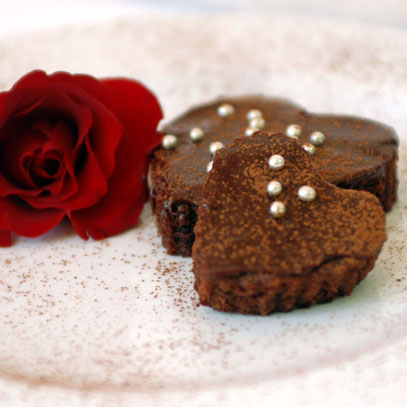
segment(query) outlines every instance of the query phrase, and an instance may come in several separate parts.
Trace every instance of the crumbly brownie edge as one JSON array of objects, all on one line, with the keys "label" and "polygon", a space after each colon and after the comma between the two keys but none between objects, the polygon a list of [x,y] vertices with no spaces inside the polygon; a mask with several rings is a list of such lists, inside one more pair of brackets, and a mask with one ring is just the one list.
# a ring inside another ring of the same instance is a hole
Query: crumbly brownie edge
[{"label": "crumbly brownie edge", "polygon": [[153,188],[150,192],[150,203],[153,215],[161,237],[162,244],[167,250],[169,254],[191,257],[191,250],[195,237],[193,230],[197,220],[197,205],[191,202],[185,201],[178,201],[172,202],[168,199],[166,199],[164,194],[158,193]]},{"label": "crumbly brownie edge", "polygon": [[351,294],[355,286],[366,277],[367,273],[374,267],[376,257],[367,259],[343,258],[334,259],[325,263],[305,276],[275,277],[269,273],[263,272],[248,272],[232,278],[206,278],[200,264],[198,251],[194,249],[194,260],[195,288],[198,293],[201,305],[207,305],[219,311],[249,314],[267,315],[273,312],[287,312],[297,308],[306,308],[318,303],[330,302],[337,297]]}]

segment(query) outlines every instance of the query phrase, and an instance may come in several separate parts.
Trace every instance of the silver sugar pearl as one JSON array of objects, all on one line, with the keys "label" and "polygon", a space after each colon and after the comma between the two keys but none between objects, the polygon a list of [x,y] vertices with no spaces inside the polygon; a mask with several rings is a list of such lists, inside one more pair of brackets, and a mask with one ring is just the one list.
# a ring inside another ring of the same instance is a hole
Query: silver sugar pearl
[{"label": "silver sugar pearl", "polygon": [[195,127],[191,129],[189,134],[191,139],[195,142],[202,140],[204,135],[204,131],[200,128],[199,127]]},{"label": "silver sugar pearl", "polygon": [[263,117],[254,117],[256,118],[251,119],[249,123],[249,125],[251,128],[258,129],[264,129],[266,123]]},{"label": "silver sugar pearl", "polygon": [[305,151],[312,155],[313,154],[315,153],[316,149],[314,145],[310,143],[304,143],[303,146],[302,146]]},{"label": "silver sugar pearl", "polygon": [[315,189],[309,186],[301,186],[298,191],[298,196],[301,201],[308,202],[313,201],[316,197],[316,193]]},{"label": "silver sugar pearl", "polygon": [[285,162],[284,158],[280,155],[276,154],[271,156],[268,161],[269,168],[273,169],[274,170],[279,170],[284,167]]},{"label": "silver sugar pearl", "polygon": [[286,129],[286,136],[297,139],[301,136],[302,131],[301,127],[297,124],[290,124]]},{"label": "silver sugar pearl", "polygon": [[314,131],[310,136],[310,141],[313,145],[318,146],[322,146],[325,142],[325,136],[322,132],[318,131]]},{"label": "silver sugar pearl", "polygon": [[250,121],[256,118],[262,118],[262,112],[260,110],[256,109],[251,109],[247,114],[247,120]]},{"label": "silver sugar pearl", "polygon": [[256,131],[258,131],[257,129],[249,127],[249,129],[248,127],[245,131],[245,135],[249,137],[253,135]]},{"label": "silver sugar pearl", "polygon": [[272,217],[275,218],[279,218],[285,215],[286,211],[286,208],[283,202],[279,201],[274,201],[270,206],[270,212]]},{"label": "silver sugar pearl", "polygon": [[211,143],[209,147],[209,150],[212,155],[214,155],[216,152],[217,151],[223,148],[224,148],[224,144],[222,142],[218,141],[215,141]]},{"label": "silver sugar pearl", "polygon": [[273,197],[278,196],[281,192],[282,190],[282,186],[280,182],[278,181],[273,180],[267,184],[267,192],[268,196]]},{"label": "silver sugar pearl", "polygon": [[210,172],[212,170],[213,166],[213,161],[209,161],[211,162],[208,162],[206,169],[207,172]]},{"label": "silver sugar pearl", "polygon": [[177,137],[174,135],[170,134],[166,134],[162,139],[162,143],[161,144],[164,149],[169,150],[175,148],[177,144]]},{"label": "silver sugar pearl", "polygon": [[235,110],[233,106],[230,104],[226,103],[219,106],[217,112],[219,116],[223,117],[227,117],[231,116],[234,112]]}]

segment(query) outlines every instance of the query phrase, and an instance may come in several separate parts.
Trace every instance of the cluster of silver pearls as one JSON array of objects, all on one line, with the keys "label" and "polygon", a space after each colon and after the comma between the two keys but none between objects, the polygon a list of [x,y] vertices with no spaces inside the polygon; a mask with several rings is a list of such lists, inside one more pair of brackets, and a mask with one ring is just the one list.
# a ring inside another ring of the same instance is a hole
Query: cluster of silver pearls
[{"label": "cluster of silver pearls", "polygon": [[305,151],[312,155],[313,154],[315,153],[316,149],[314,145],[310,143],[304,143],[303,146],[302,146]]},{"label": "cluster of silver pearls", "polygon": [[[231,116],[235,113],[235,108],[230,103],[224,103],[218,106],[217,113],[220,117],[226,118]],[[195,128],[190,130],[190,135],[191,139],[195,142],[202,140],[204,133],[201,128]],[[217,151],[224,148],[224,144],[219,141],[213,141],[209,146],[209,152],[213,157]],[[209,161],[206,167],[206,171],[209,172],[212,170],[213,165],[213,161]]]},{"label": "cluster of silver pearls", "polygon": [[257,109],[251,109],[247,114],[247,119],[249,123],[249,127],[246,128],[245,133],[246,136],[250,136],[257,131],[260,130],[264,129],[266,123],[265,119],[264,119],[261,111]]},{"label": "cluster of silver pearls", "polygon": [[175,148],[177,144],[177,138],[175,135],[171,134],[166,134],[162,139],[162,147],[167,150],[170,150]]},{"label": "cluster of silver pearls", "polygon": [[200,128],[199,127],[195,127],[190,130],[189,135],[193,142],[197,142],[202,140],[204,135],[204,131]]},{"label": "cluster of silver pearls", "polygon": [[[304,185],[299,188],[297,194],[299,199],[304,202],[310,202],[316,199],[316,193],[315,189],[308,185]],[[286,211],[286,208],[284,203],[280,201],[274,201],[270,206],[270,213],[273,218],[279,218],[285,215]],[[272,198],[276,197],[281,194],[283,187],[281,183],[276,180],[271,180],[267,185],[267,195]],[[276,154],[270,157],[268,161],[268,165],[270,169],[278,171],[284,167],[285,163],[284,157],[280,155]]]},{"label": "cluster of silver pearls", "polygon": [[251,109],[247,114],[247,119],[249,122],[254,119],[257,118],[261,118],[262,116],[262,112],[258,109]]},{"label": "cluster of silver pearls", "polygon": [[291,124],[287,126],[286,131],[286,136],[291,137],[289,138],[299,139],[301,135],[302,131],[301,127],[297,124]]},{"label": "cluster of silver pearls", "polygon": [[298,191],[298,196],[301,201],[308,202],[313,201],[316,197],[316,193],[315,189],[309,186],[305,185],[306,186],[301,186]]},{"label": "cluster of silver pearls", "polygon": [[222,142],[218,141],[215,141],[211,143],[209,147],[209,151],[212,156],[216,153],[216,151],[220,150],[220,149],[224,148],[224,144]]},{"label": "cluster of silver pearls", "polygon": [[245,134],[247,136],[252,136],[257,130],[253,128],[249,127],[247,129],[246,127]]},{"label": "cluster of silver pearls", "polygon": [[[315,131],[311,133],[309,139],[309,143],[303,144],[304,150],[313,155],[316,151],[315,147],[322,146],[325,142],[325,135],[320,131]],[[302,127],[297,124],[289,124],[286,129],[286,136],[296,139],[300,139],[302,132]]]},{"label": "cluster of silver pearls", "polygon": [[[224,148],[224,144],[222,142],[218,141],[213,141],[209,146],[209,151],[212,156],[214,156],[216,152],[217,151],[223,148]],[[209,172],[210,172],[213,166],[213,161],[211,161],[207,164],[206,171]]]},{"label": "cluster of silver pearls", "polygon": [[225,103],[221,105],[218,108],[217,112],[220,117],[224,117],[225,118],[230,116],[233,115],[233,114],[235,110],[234,108],[231,104]]},{"label": "cluster of silver pearls", "polygon": [[[278,218],[283,217],[286,211],[286,208],[283,202],[279,201],[274,201],[270,206],[270,213],[273,218]],[[285,161],[283,156],[276,154],[269,157],[268,164],[269,168],[276,171],[280,170],[284,167]],[[269,182],[267,186],[267,193],[270,197],[274,197],[279,195],[282,190],[282,184],[278,181],[274,180]]]},{"label": "cluster of silver pearls", "polygon": [[267,193],[269,197],[273,197],[277,196],[281,193],[282,189],[282,185],[279,181],[273,180],[274,181],[270,181],[267,185]]},{"label": "cluster of silver pearls", "polygon": [[279,218],[284,216],[286,211],[286,208],[284,203],[280,201],[275,201],[271,204],[270,208],[270,212],[273,218]]},{"label": "cluster of silver pearls", "polygon": [[315,146],[322,146],[325,142],[325,136],[322,132],[318,131],[314,131],[310,136],[310,142]]},{"label": "cluster of silver pearls", "polygon": [[265,125],[265,121],[263,117],[256,117],[252,119],[251,119],[249,123],[249,127],[254,129],[259,130],[264,129]]},{"label": "cluster of silver pearls", "polygon": [[283,157],[280,155],[277,154],[273,155],[269,158],[268,163],[269,168],[274,170],[278,170],[282,169],[285,163],[285,161]]}]

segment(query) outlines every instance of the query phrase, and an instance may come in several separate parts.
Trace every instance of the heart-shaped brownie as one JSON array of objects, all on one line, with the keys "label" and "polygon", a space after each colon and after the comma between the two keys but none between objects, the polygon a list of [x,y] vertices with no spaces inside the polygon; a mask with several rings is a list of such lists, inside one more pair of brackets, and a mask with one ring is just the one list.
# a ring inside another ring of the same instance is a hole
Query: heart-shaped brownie
[{"label": "heart-shaped brownie", "polygon": [[372,268],[385,240],[385,215],[378,199],[368,192],[341,189],[326,181],[317,171],[309,154],[304,150],[299,142],[277,133],[259,132],[250,137],[239,138],[216,154],[211,171],[204,187],[195,228],[196,239],[193,248],[195,283],[202,304],[211,306],[217,310],[264,315],[274,311],[289,311],[296,307],[305,307],[316,303],[327,302],[340,295],[350,294],[356,284],[360,282]]},{"label": "heart-shaped brownie", "polygon": [[311,155],[314,163],[323,177],[334,184],[344,188],[369,191],[377,196],[386,210],[390,210],[396,194],[396,166],[398,139],[393,129],[386,125],[369,120],[354,117],[312,114],[285,100],[261,97],[242,97],[225,99],[194,108],[167,125],[164,130],[168,134],[163,141],[164,148],[155,151],[150,169],[151,202],[164,245],[170,253],[190,255],[194,236],[193,228],[197,218],[196,209],[202,198],[202,189],[207,177],[207,167],[213,158],[213,152],[240,136],[252,134],[257,129],[282,132],[290,137],[299,139]]}]

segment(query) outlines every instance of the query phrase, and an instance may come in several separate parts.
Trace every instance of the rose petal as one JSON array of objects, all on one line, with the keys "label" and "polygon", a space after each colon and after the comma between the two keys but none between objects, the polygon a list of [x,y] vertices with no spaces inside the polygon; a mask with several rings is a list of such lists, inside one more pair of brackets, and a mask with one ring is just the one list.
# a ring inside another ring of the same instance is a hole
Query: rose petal
[{"label": "rose petal", "polygon": [[62,187],[62,184],[66,171],[61,161],[61,158],[59,152],[55,150],[47,150],[49,151],[44,151],[38,156],[30,158],[29,167],[27,168],[29,175],[37,185],[42,185],[42,188],[47,191],[54,194],[59,192]]},{"label": "rose petal", "polygon": [[0,92],[0,118],[2,114],[1,112],[3,112],[5,107],[4,105],[4,101],[6,97],[7,93],[8,92]]},{"label": "rose petal", "polygon": [[65,214],[65,211],[57,209],[52,209],[40,210],[32,208],[20,201],[10,197],[5,198],[0,198],[0,230],[3,229],[12,231],[19,235],[29,237],[37,237],[53,228],[61,221]]},{"label": "rose petal", "polygon": [[[83,135],[83,142],[81,146],[76,146],[70,156],[64,157],[63,161],[67,171],[71,176],[71,181],[64,180],[64,188],[58,195],[50,194],[43,194],[33,197],[31,193],[19,192],[19,196],[32,206],[39,209],[53,207],[68,210],[75,210],[84,208],[97,203],[106,192],[107,188],[106,175],[110,175],[114,165],[114,150],[121,135],[122,129],[116,118],[97,101],[89,100],[88,106],[80,106],[58,89],[51,92],[42,98],[42,102],[30,113],[36,117],[43,117],[49,115],[56,117],[62,114],[69,116],[69,113],[75,118],[75,122],[82,123],[85,130],[89,130],[90,118],[87,110],[93,107],[92,126],[89,134]],[[72,136],[61,126],[55,126],[50,136],[51,141],[72,140]],[[86,147],[86,151],[82,152],[86,157],[82,168],[78,170],[70,167],[70,163],[75,161],[80,152],[79,147]],[[98,154],[93,151],[94,146],[98,149]],[[103,146],[103,152],[99,148]]]},{"label": "rose petal", "polygon": [[[9,92],[2,92],[6,96],[14,95],[18,96],[13,100],[19,100],[19,106],[22,107],[29,99],[21,99],[21,95],[28,94],[33,90],[40,90],[47,86],[52,85],[52,88],[60,89],[64,89],[64,84],[70,87],[74,85],[77,89],[81,89],[106,106],[110,110],[115,113],[117,110],[117,102],[110,90],[104,87],[100,81],[88,75],[80,74],[73,75],[66,72],[56,72],[50,75],[41,70],[33,70],[20,78],[12,87]],[[16,111],[16,104],[9,100],[7,100],[7,110],[0,109],[1,112],[9,113]]]},{"label": "rose petal", "polygon": [[100,102],[87,93],[82,89],[76,88],[75,85],[64,83],[62,88],[71,99],[77,103],[83,103],[91,113],[92,125],[87,133],[80,132],[75,151],[80,148],[86,137],[90,137],[92,148],[98,158],[100,167],[104,173],[105,177],[109,177],[113,170],[114,166],[114,152],[119,142],[123,131],[122,126],[117,117]]},{"label": "rose petal", "polygon": [[97,100],[102,103],[112,112],[116,115],[118,108],[118,102],[111,90],[103,85],[101,81],[94,78],[88,75],[82,74],[76,74],[72,75],[68,73],[64,72],[57,72],[49,76],[49,79],[53,82],[57,83],[66,82],[71,85],[71,84],[75,84],[78,88],[83,89]]},{"label": "rose petal", "polygon": [[156,131],[157,124],[162,117],[162,113],[159,104],[152,94],[138,83],[134,81],[108,79],[103,81],[105,85],[114,91],[120,104],[118,114],[125,130],[116,152],[116,167],[110,179],[107,193],[97,205],[85,210],[68,213],[74,228],[83,239],[88,235],[95,239],[99,239],[117,234],[137,224],[139,216],[143,208],[146,197],[146,188],[144,179],[147,163],[147,154],[160,143],[161,138]]},{"label": "rose petal", "polygon": [[9,231],[0,229],[0,247],[7,247],[11,246],[11,234]]},{"label": "rose petal", "polygon": [[[79,105],[71,100],[67,95],[58,90],[54,90],[41,98],[32,107],[32,114],[37,113],[36,120],[40,117],[44,117],[45,112],[53,110],[56,117],[63,115],[67,116],[71,115],[72,119],[78,127],[78,134],[82,139],[88,134],[92,121],[91,115],[87,106],[83,105]],[[64,142],[63,149],[66,154],[65,165],[69,173],[74,177],[74,170],[72,165],[78,152],[72,152],[70,145],[74,146],[77,141],[77,137],[70,132],[64,132],[62,137],[58,138],[60,132],[56,132],[48,134],[45,132],[49,131],[50,125],[45,124],[44,120],[40,120],[30,125],[40,130],[49,137],[55,137],[56,148],[60,147]],[[19,117],[18,121],[15,119],[8,122],[8,124],[1,129],[0,135],[2,139],[9,138],[14,138],[10,142],[17,146],[29,148],[30,140],[32,134],[24,140],[20,140],[24,135],[24,128],[17,129],[10,135],[7,129],[11,126],[20,126],[30,127],[29,122],[33,120],[27,117]],[[23,194],[24,197],[29,196],[36,196],[41,192],[41,188],[32,184],[30,179],[18,188],[18,182],[11,183],[0,173],[0,186],[1,196],[13,194]],[[66,188],[61,199],[74,194],[77,190],[76,181],[65,184]],[[9,170],[16,178],[18,175],[18,171],[9,166]],[[20,160],[12,160],[16,165]],[[7,170],[3,168],[3,172],[7,174]],[[2,163],[11,160],[1,160]],[[21,175],[18,181],[22,182]],[[112,161],[114,160],[112,151]],[[47,207],[46,204],[41,207]],[[40,148],[39,144],[36,148]],[[33,190],[26,190],[30,188]]]},{"label": "rose petal", "polygon": [[[27,107],[27,104],[23,103],[25,100],[25,96],[33,89],[37,87],[41,88],[44,84],[46,80],[46,74],[42,71],[36,70],[30,72],[19,79],[8,92],[2,92],[3,99],[0,108],[0,128],[13,112],[20,110],[25,107]],[[29,105],[38,101],[38,99],[30,102]]]},{"label": "rose petal", "polygon": [[159,103],[153,94],[141,84],[136,81],[132,81],[123,79],[103,79],[103,84],[114,92],[118,98],[119,104],[118,116],[125,129],[126,134],[128,134],[129,149],[141,151],[145,156],[161,143],[161,135],[157,133],[156,129],[159,122],[163,116]]},{"label": "rose petal", "polygon": [[75,230],[83,239],[87,239],[88,235],[94,239],[100,239],[118,234],[125,230],[136,225],[146,199],[146,189],[144,181],[141,174],[141,167],[144,167],[144,163],[140,159],[138,169],[134,165],[134,157],[132,157],[133,167],[123,166],[115,171],[109,183],[108,193],[104,196],[98,204],[90,208],[79,211],[68,213],[70,219]]},{"label": "rose petal", "polygon": [[[90,106],[86,103],[81,103],[72,99],[67,89],[53,88],[45,85],[42,89],[37,89],[30,94],[30,97],[38,101],[32,104],[25,111],[14,113],[13,117],[21,120],[25,116],[31,118],[31,125],[35,127],[43,130],[45,134],[50,134],[50,130],[49,123],[53,128],[56,122],[63,122],[66,126],[71,128],[71,132],[69,138],[65,142],[69,142],[71,146],[70,150],[81,144],[88,133],[92,125],[92,114],[90,110]],[[104,109],[103,104],[100,108]]]},{"label": "rose petal", "polygon": [[[49,104],[50,94],[61,93],[70,98],[72,102],[88,107],[92,112],[95,129],[93,133],[100,135],[92,140],[92,145],[99,158],[100,165],[107,178],[115,167],[112,158],[115,149],[120,139],[122,129],[114,113],[117,109],[118,103],[116,96],[100,82],[93,78],[85,75],[72,75],[61,72],[51,75],[44,80],[43,71],[33,71],[32,76],[34,85],[30,84],[30,74],[23,78],[12,88],[16,92],[7,95],[6,105],[13,106],[14,115],[20,115],[39,110],[38,104],[42,104],[42,111],[44,107],[43,99],[46,98],[50,109],[54,108],[54,112],[58,112],[58,103]],[[83,139],[79,137],[77,142],[78,148],[81,144]],[[79,132],[79,136],[83,136],[83,132]],[[33,86],[40,83],[39,87]],[[59,110],[63,113],[63,107]]]},{"label": "rose petal", "polygon": [[107,192],[107,182],[98,164],[97,158],[90,148],[88,152],[85,164],[76,178],[77,182],[77,187],[75,194],[70,197],[66,197],[62,194],[55,196],[51,195],[47,196],[30,197],[19,194],[32,206],[39,209],[52,207],[67,210],[76,210],[88,207],[100,201],[101,197]]},{"label": "rose petal", "polygon": [[42,147],[42,156],[52,156],[57,160],[61,161],[59,173],[54,175],[54,180],[52,183],[42,187],[42,189],[55,196],[59,196],[60,200],[64,200],[65,198],[73,195],[78,189],[73,166],[75,159],[75,155],[72,151],[75,141],[72,136],[72,131],[65,123],[60,122],[53,126],[49,126],[49,123],[36,123],[34,128],[38,128],[48,135],[48,141],[46,141]]},{"label": "rose petal", "polygon": [[15,82],[9,92],[13,92],[17,90],[25,89],[32,89],[40,87],[46,83],[48,76],[44,71],[40,70],[33,70],[22,76],[19,80]]},{"label": "rose petal", "polygon": [[46,139],[44,135],[36,131],[24,133],[17,137],[12,137],[7,142],[3,143],[0,152],[0,165],[1,177],[5,182],[1,182],[0,195],[3,196],[8,195],[12,191],[11,193],[24,192],[28,189],[32,190],[37,188],[28,175],[24,166],[25,158],[29,155],[35,155],[35,151],[39,150]]}]

